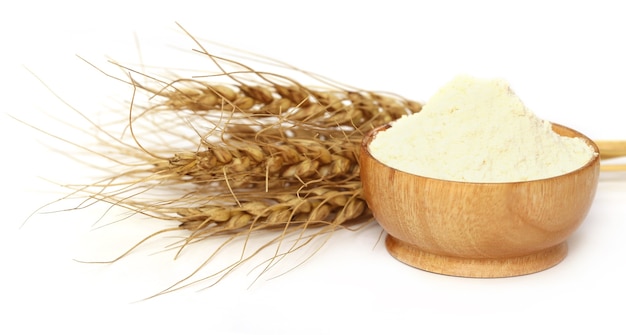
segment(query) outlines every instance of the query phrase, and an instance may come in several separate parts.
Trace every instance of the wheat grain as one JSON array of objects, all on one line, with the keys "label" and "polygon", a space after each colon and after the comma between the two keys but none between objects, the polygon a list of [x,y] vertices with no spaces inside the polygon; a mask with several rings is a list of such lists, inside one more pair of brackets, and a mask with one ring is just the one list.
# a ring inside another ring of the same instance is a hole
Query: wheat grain
[{"label": "wheat grain", "polygon": [[[223,80],[211,82],[201,78],[175,78],[168,81],[121,66],[131,77],[119,79],[130,84],[134,93],[127,124],[119,130],[123,134],[130,129],[131,141],[110,143],[106,150],[114,149],[134,162],[128,169],[101,182],[79,187],[79,191],[88,193],[94,199],[162,220],[177,222],[176,227],[164,228],[143,240],[139,244],[162,233],[175,231],[187,233],[178,245],[180,249],[214,236],[228,236],[226,244],[242,238],[246,241],[257,232],[277,231],[260,249],[281,243],[288,236],[296,236],[295,240],[284,253],[276,250],[276,260],[308,243],[316,237],[355,224],[371,222],[372,217],[362,196],[359,178],[358,149],[364,133],[377,126],[420,110],[421,105],[398,96],[336,86],[314,88],[279,74],[257,71],[244,64],[210,54],[199,45],[200,51],[217,64],[228,64],[236,69],[209,77]],[[241,256],[226,272],[250,258]],[[209,258],[223,248],[221,244]]]}]

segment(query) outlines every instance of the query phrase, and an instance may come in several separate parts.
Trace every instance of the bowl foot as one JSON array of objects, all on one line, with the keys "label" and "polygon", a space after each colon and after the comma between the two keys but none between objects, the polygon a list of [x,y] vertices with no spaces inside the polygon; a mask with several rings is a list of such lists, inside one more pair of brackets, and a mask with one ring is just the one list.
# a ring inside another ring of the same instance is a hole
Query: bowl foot
[{"label": "bowl foot", "polygon": [[438,255],[422,251],[414,246],[401,241],[388,234],[385,241],[388,252],[399,261],[422,270],[442,274],[461,277],[488,278],[508,277],[528,274],[538,272],[549,268],[557,264],[567,256],[567,243],[563,242],[557,245],[530,255],[508,258],[492,259],[488,258],[480,259],[473,259]]}]

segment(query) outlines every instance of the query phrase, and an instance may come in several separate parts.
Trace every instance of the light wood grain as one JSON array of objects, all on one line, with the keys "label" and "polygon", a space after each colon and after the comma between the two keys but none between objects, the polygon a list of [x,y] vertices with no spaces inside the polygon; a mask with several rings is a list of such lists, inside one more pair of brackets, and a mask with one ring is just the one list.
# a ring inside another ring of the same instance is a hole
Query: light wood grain
[{"label": "light wood grain", "polygon": [[[526,182],[498,183],[477,183],[457,182],[428,178],[399,171],[383,164],[372,156],[367,149],[369,144],[377,132],[386,130],[389,126],[383,126],[375,129],[364,138],[360,151],[361,177],[365,198],[376,219],[388,234],[386,245],[391,255],[403,262],[424,270],[451,275],[473,277],[502,277],[520,275],[540,271],[555,265],[565,257],[567,252],[566,240],[579,226],[586,216],[594,198],[598,182],[600,162],[599,154],[578,170],[558,177]],[[552,129],[564,136],[584,138],[598,152],[595,143],[577,131],[555,124]]]}]

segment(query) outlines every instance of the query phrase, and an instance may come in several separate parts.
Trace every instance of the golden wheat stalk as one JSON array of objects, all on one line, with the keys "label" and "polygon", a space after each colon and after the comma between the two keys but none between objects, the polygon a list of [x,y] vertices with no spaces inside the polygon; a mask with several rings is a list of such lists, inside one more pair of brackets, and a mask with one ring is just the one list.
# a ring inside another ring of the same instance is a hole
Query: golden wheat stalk
[{"label": "golden wheat stalk", "polygon": [[[126,124],[118,128],[121,134],[130,135],[129,140],[104,131],[98,131],[103,152],[113,152],[127,169],[93,184],[75,186],[77,192],[86,193],[93,199],[161,220],[176,222],[176,226],[159,229],[113,261],[123,257],[147,240],[175,231],[186,233],[176,245],[179,254],[184,248],[212,237],[225,237],[225,243],[217,246],[207,259],[212,259],[228,244],[243,240],[244,247],[251,236],[268,239],[260,248],[216,273],[227,274],[264,249],[274,247],[274,252],[265,269],[319,237],[340,229],[351,229],[372,221],[372,216],[363,197],[359,174],[358,149],[364,134],[371,129],[406,115],[419,112],[422,104],[398,96],[339,86],[316,87],[305,85],[283,75],[255,70],[245,64],[211,54],[198,44],[202,53],[221,70],[208,77],[182,78],[163,80],[116,63],[128,76],[114,78],[126,82],[133,92]],[[196,281],[195,272],[164,291],[173,290]],[[208,276],[219,281],[223,276]],[[124,157],[133,163],[124,164]],[[227,66],[233,70],[222,70]]]}]

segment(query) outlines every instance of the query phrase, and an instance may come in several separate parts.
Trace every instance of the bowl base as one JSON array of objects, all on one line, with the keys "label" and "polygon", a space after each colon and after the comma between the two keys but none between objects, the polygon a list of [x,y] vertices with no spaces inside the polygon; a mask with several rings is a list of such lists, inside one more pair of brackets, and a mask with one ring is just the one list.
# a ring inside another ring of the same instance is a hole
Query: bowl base
[{"label": "bowl base", "polygon": [[479,278],[494,278],[518,276],[538,272],[549,268],[557,264],[567,256],[567,243],[563,242],[557,245],[526,256],[494,259],[487,258],[475,259],[438,255],[425,252],[388,234],[385,241],[388,252],[396,259],[406,264],[425,271],[452,276]]}]

